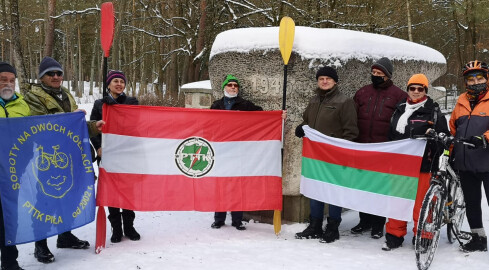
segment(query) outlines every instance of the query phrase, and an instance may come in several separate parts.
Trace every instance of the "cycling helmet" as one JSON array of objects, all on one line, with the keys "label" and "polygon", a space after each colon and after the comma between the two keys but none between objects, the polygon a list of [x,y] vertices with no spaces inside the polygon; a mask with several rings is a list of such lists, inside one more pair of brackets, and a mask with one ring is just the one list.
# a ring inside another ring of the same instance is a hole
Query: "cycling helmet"
[{"label": "cycling helmet", "polygon": [[488,73],[489,69],[488,65],[486,63],[476,60],[468,62],[462,69],[463,75],[464,76],[473,71],[480,71],[485,73],[486,74]]}]

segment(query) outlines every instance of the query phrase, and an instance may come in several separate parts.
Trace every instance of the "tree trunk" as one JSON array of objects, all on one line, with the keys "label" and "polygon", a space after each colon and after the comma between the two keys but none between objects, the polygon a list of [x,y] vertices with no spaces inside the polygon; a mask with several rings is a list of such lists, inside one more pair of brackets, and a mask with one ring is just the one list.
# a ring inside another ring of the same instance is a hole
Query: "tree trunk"
[{"label": "tree trunk", "polygon": [[99,42],[99,36],[97,28],[95,32],[95,38],[96,36],[93,46],[93,52],[91,57],[90,74],[90,82],[89,95],[93,95],[93,92],[95,76],[96,59],[98,54],[98,50],[97,49],[100,43]]},{"label": "tree trunk", "polygon": [[24,94],[29,91],[30,87],[26,77],[27,74],[25,61],[21,44],[21,40],[22,34],[21,36],[19,17],[18,0],[10,0],[11,22],[11,33],[13,45],[14,55],[14,64],[17,70],[17,78],[19,82],[19,87],[22,94]]},{"label": "tree trunk", "polygon": [[45,27],[44,51],[44,56],[52,56],[53,52],[54,40],[55,20],[51,17],[55,16],[56,10],[56,0],[49,0],[48,3],[48,9]]},{"label": "tree trunk", "polygon": [[413,41],[412,34],[412,24],[411,20],[410,5],[410,0],[406,0],[407,18],[408,27],[407,25],[408,31],[408,40],[412,42]]},{"label": "tree trunk", "polygon": [[77,97],[81,97],[83,96],[84,88],[83,69],[82,64],[82,53],[81,46],[82,48],[81,37],[81,31],[80,27],[81,23],[79,16],[80,15],[77,15],[77,19],[78,25],[77,29],[78,45],[78,54],[77,52],[78,58],[78,86]]},{"label": "tree trunk", "polygon": [[196,81],[200,80],[200,75],[202,63],[201,59],[203,58],[202,52],[204,49],[205,40],[206,20],[207,13],[206,8],[207,8],[207,4],[206,0],[201,0],[200,4],[200,8],[201,16],[199,22],[199,28],[196,46],[196,55],[200,57],[199,58],[195,60],[194,67],[194,73],[192,78],[191,79],[192,81]]},{"label": "tree trunk", "polygon": [[[6,56],[7,55],[6,48],[6,40],[10,38],[8,35],[9,33],[5,31],[2,31],[1,36],[1,41],[0,39],[1,44],[0,45],[2,49],[1,52],[1,59],[5,59],[3,60],[6,61],[10,62],[10,59],[7,59]],[[2,12],[2,24],[3,29],[7,29],[9,28],[8,21],[8,17],[7,13],[5,0],[1,0]]]},{"label": "tree trunk", "polygon": [[[168,68],[166,72],[167,76],[167,81],[166,95],[165,99],[166,99],[170,106],[176,106],[178,102],[178,73],[179,75],[178,66],[178,60],[177,53],[173,51],[178,48],[177,38],[172,38],[169,42],[169,51],[172,52],[170,59],[170,63],[168,64]],[[168,5],[169,5],[169,17],[173,18],[178,16],[177,4],[173,1],[170,1]],[[176,34],[175,30],[171,29],[169,34]]]}]

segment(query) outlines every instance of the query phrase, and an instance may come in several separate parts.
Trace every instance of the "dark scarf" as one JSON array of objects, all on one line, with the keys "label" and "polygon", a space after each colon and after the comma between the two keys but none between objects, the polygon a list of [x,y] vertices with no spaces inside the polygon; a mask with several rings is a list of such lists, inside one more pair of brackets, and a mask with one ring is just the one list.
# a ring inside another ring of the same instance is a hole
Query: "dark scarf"
[{"label": "dark scarf", "polygon": [[[45,85],[41,83],[41,86],[44,91],[54,98],[60,107],[62,107],[64,112],[71,112],[71,104],[67,94],[60,88],[62,87],[57,88],[53,88]],[[61,93],[61,99],[60,96],[59,96]]]}]

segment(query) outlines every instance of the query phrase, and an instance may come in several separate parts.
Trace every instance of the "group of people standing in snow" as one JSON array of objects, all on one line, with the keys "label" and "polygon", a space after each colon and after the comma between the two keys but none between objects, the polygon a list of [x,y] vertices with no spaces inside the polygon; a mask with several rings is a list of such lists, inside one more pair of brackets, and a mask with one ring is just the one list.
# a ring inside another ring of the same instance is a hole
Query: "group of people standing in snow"
[{"label": "group of people standing in snow", "polygon": [[[465,251],[487,251],[487,239],[482,222],[481,200],[482,196],[481,185],[483,184],[489,202],[489,152],[489,120],[488,65],[482,62],[472,61],[463,67],[463,75],[467,91],[460,96],[450,119],[450,129],[437,103],[428,96],[429,83],[425,74],[414,74],[407,83],[405,91],[394,85],[391,79],[394,71],[391,61],[384,57],[375,62],[371,67],[371,83],[359,89],[352,99],[340,92],[338,73],[334,68],[326,66],[316,71],[317,89],[303,114],[303,122],[295,129],[295,135],[300,138],[305,135],[302,126],[306,125],[326,135],[362,143],[374,143],[402,139],[424,134],[432,130],[466,138],[474,145],[473,149],[460,145],[454,145],[454,168],[459,171],[467,208],[467,217],[471,230],[472,238],[461,247]],[[25,97],[15,91],[16,69],[8,63],[0,62],[0,103],[2,107],[0,117],[19,117],[80,111],[69,91],[61,85],[63,78],[63,67],[51,57],[45,57],[40,63],[38,76],[40,83],[33,86]],[[107,96],[95,102],[88,124],[89,133],[99,162],[103,155],[101,149],[102,103],[138,105],[138,99],[126,96],[124,92],[127,81],[123,71],[109,71],[107,78]],[[359,213],[359,224],[350,229],[353,235],[370,231],[371,237],[377,239],[384,237],[384,225],[386,233],[383,250],[391,250],[401,246],[407,233],[407,222],[380,217],[366,213]],[[305,230],[296,234],[297,239],[319,238],[321,242],[330,243],[340,239],[341,207],[330,205],[325,229],[323,231],[324,203],[310,199],[310,222]],[[239,96],[240,82],[234,75],[227,75],[221,86],[225,97],[214,102],[210,109],[253,111],[259,111],[263,109]],[[141,237],[134,227],[135,213],[130,210],[109,207],[109,219],[112,229],[111,242],[119,243],[124,235],[135,242]],[[437,169],[437,160],[440,153],[435,144],[429,142],[424,154],[420,171],[418,188],[413,215],[415,228],[422,200],[429,186],[430,173]],[[15,246],[5,246],[3,216],[0,211],[1,269],[22,269],[17,262],[18,253]],[[69,231],[58,235],[56,247],[62,248],[85,249],[89,247],[88,241],[80,240]],[[35,243],[34,255],[39,262],[49,263],[54,261],[54,255],[50,252],[45,239]],[[243,212],[231,212],[233,226],[238,230],[245,230],[242,220]],[[211,228],[218,229],[225,224],[226,212],[217,212]],[[287,117],[284,111],[282,118]]]},{"label": "group of people standing in snow", "polygon": [[[316,73],[317,85],[316,94],[311,98],[303,116],[303,122],[295,129],[295,135],[300,138],[305,135],[302,126],[306,125],[326,135],[362,143],[376,143],[404,139],[433,132],[449,134],[466,140],[475,146],[470,147],[455,143],[452,155],[454,168],[460,173],[462,189],[466,203],[466,213],[471,232],[471,239],[460,248],[465,252],[487,251],[487,239],[482,222],[481,200],[482,196],[482,183],[489,202],[489,150],[487,146],[489,139],[489,118],[488,65],[476,60],[468,63],[462,68],[466,92],[460,95],[450,119],[450,131],[438,104],[428,96],[429,83],[425,74],[414,74],[409,80],[404,91],[394,85],[391,79],[394,71],[391,61],[384,57],[375,62],[371,67],[371,83],[359,89],[352,99],[341,93],[338,85],[339,79],[335,69],[327,66],[320,68]],[[386,224],[386,218],[359,212],[360,222],[350,230],[352,234],[359,234],[370,231],[372,239],[379,239],[384,236],[384,225],[386,233],[383,250],[388,251],[401,246],[407,233],[407,222],[390,218]],[[299,239],[319,239],[323,243],[331,243],[340,238],[339,227],[341,221],[341,207],[329,205],[329,214],[323,231],[324,203],[310,199],[310,222],[305,230],[294,235]],[[441,153],[434,142],[429,141],[425,149],[420,170],[418,186],[413,213],[414,226],[413,231],[416,235],[416,227],[423,198],[429,187],[431,174],[438,169],[438,158]]]}]

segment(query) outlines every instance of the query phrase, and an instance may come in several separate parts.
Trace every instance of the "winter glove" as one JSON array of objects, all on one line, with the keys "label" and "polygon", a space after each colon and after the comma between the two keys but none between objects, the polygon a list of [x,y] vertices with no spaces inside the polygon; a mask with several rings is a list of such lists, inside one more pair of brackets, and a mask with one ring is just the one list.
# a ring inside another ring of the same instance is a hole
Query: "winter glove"
[{"label": "winter glove", "polygon": [[487,146],[487,142],[483,135],[479,136],[473,136],[468,139],[467,142],[472,144],[475,146],[468,146],[469,149],[475,149],[486,148]]},{"label": "winter glove", "polygon": [[305,136],[304,129],[303,131],[303,126],[302,124],[298,126],[297,126],[295,130],[295,135],[299,138],[301,138]]}]

